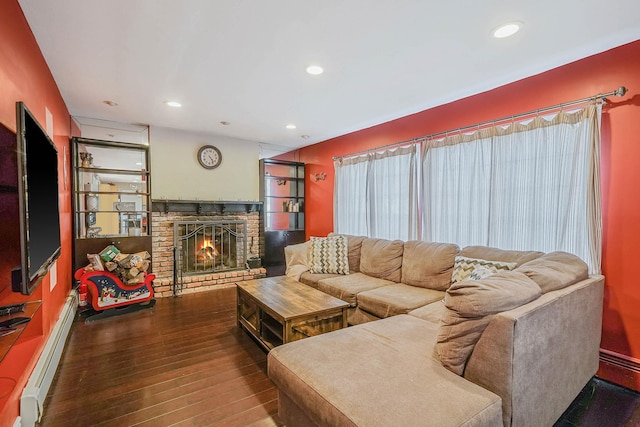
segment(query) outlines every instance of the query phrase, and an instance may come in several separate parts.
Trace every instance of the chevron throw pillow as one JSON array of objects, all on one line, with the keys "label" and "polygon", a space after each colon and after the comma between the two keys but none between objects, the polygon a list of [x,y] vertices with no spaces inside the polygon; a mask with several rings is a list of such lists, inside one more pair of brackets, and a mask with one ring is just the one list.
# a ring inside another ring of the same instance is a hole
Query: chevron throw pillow
[{"label": "chevron throw pillow", "polygon": [[512,270],[516,267],[517,263],[512,263],[500,261],[493,261],[480,259],[470,258],[462,256],[456,256],[455,258],[454,267],[452,275],[452,284],[469,279],[476,268],[481,267],[495,273],[499,271],[508,271]]},{"label": "chevron throw pillow", "polygon": [[308,264],[311,273],[322,274],[349,274],[348,250],[347,239],[343,234],[324,238],[311,237],[310,241],[308,257]]},{"label": "chevron throw pillow", "polygon": [[474,268],[469,277],[470,280],[481,280],[491,276],[491,275],[495,274],[494,271],[482,266],[478,266]]}]

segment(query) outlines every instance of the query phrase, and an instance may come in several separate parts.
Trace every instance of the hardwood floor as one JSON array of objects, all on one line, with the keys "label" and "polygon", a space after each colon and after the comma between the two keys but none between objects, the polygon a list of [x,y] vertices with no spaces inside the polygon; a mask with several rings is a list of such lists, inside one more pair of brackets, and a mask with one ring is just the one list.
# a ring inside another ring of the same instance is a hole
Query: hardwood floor
[{"label": "hardwood floor", "polygon": [[[41,426],[241,426],[270,427],[283,425],[277,416],[277,390],[266,374],[266,355],[254,341],[236,326],[236,292],[233,286],[212,291],[158,300],[156,306],[152,309],[85,324],[80,318],[74,324],[64,353],[46,402]],[[640,394],[593,378],[554,426],[561,427],[594,426],[640,426]]]},{"label": "hardwood floor", "polygon": [[62,360],[46,401],[42,426],[227,426],[276,426],[281,424],[277,417],[277,390],[266,374],[266,355],[248,335],[236,326],[235,286],[211,291],[158,300],[155,308],[85,324],[80,318],[74,324]]}]

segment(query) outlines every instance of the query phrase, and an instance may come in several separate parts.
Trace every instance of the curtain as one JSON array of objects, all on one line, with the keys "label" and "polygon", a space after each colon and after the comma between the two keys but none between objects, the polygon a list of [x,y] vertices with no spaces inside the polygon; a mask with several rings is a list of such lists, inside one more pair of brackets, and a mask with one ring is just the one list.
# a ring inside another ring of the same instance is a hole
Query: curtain
[{"label": "curtain", "polygon": [[410,146],[362,156],[339,160],[334,163],[335,171],[334,210],[335,231],[340,233],[390,239],[413,240],[419,237],[418,203],[418,166],[416,144]]},{"label": "curtain", "polygon": [[505,128],[497,126],[480,130],[474,133],[451,136],[438,141],[428,140],[423,146],[422,178],[424,206],[422,239],[429,241],[452,242],[462,246],[483,245],[515,250],[564,251],[575,254],[588,263],[591,273],[600,273],[602,234],[599,177],[600,116],[601,106],[591,105],[574,113],[560,112],[551,119],[538,117],[527,123],[513,123]]},{"label": "curtain", "polygon": [[356,158],[340,160],[334,162],[335,175],[334,186],[334,228],[335,232],[343,234],[360,235],[364,236],[368,235],[367,181],[369,173],[368,172],[370,165],[369,156],[363,156]]}]

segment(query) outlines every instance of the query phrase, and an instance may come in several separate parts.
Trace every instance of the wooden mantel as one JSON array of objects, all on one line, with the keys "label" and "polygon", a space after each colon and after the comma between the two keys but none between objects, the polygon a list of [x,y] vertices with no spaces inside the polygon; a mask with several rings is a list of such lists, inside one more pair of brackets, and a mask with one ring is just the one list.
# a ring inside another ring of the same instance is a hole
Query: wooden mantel
[{"label": "wooden mantel", "polygon": [[262,210],[263,202],[259,201],[216,201],[194,200],[178,200],[156,199],[152,201],[152,211],[157,212],[172,212],[195,213],[202,214],[207,213],[254,212]]}]

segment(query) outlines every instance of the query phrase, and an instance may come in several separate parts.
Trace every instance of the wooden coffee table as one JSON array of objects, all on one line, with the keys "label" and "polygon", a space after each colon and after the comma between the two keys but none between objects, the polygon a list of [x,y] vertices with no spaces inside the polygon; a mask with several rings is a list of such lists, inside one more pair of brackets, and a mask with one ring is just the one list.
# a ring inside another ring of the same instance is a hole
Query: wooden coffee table
[{"label": "wooden coffee table", "polygon": [[347,323],[346,311],[348,303],[284,276],[279,276],[242,282],[237,283],[237,321],[239,326],[243,328],[256,339],[265,349],[269,350],[278,345],[336,330],[346,327]]}]

